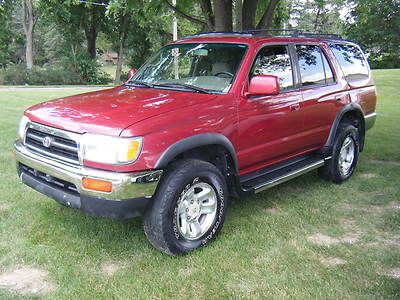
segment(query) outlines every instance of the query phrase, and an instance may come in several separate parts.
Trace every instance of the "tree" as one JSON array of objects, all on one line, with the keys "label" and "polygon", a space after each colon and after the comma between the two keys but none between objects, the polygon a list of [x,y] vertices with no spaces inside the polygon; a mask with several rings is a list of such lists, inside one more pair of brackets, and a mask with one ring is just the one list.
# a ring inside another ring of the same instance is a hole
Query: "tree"
[{"label": "tree", "polygon": [[295,28],[306,32],[325,33],[331,33],[342,34],[343,26],[343,21],[340,17],[340,12],[343,8],[345,0],[288,0],[287,9],[289,17],[288,20],[288,28]]},{"label": "tree", "polygon": [[[82,21],[83,26],[87,42],[87,48],[89,56],[93,59],[97,58],[96,57],[96,41],[98,34],[105,25],[105,19],[106,21],[105,14],[106,10],[105,5],[98,5],[88,4],[84,5],[82,4],[78,4],[84,11],[85,18]],[[102,3],[107,3],[103,1]]]},{"label": "tree", "polygon": [[125,40],[126,42],[128,27],[128,23],[133,15],[135,14],[135,4],[133,1],[117,0],[112,2],[108,8],[108,12],[111,19],[111,24],[117,33],[117,40],[118,56],[117,65],[114,83],[119,85],[121,80],[122,67],[124,56]]},{"label": "tree", "polygon": [[84,3],[74,0],[42,0],[39,2],[40,8],[44,13],[48,21],[52,22],[63,34],[71,46],[71,51],[76,53],[77,47],[77,42],[79,42],[83,31],[86,42],[86,47],[89,58],[96,59],[96,42],[98,34],[103,30],[107,23],[107,19],[105,14],[108,1],[104,0],[100,1],[105,5],[95,5],[90,2]]},{"label": "tree", "polygon": [[0,24],[3,24],[0,27],[0,67],[4,67],[10,62],[12,53],[11,45],[12,43],[12,31],[11,27],[12,13],[13,6],[12,0],[7,0],[3,1],[0,1]]},{"label": "tree", "polygon": [[26,45],[25,51],[26,59],[26,63],[27,69],[32,69],[33,67],[34,62],[33,53],[33,37],[34,27],[37,20],[35,17],[34,6],[33,0],[23,0],[23,7],[24,15],[23,26],[25,35]]},{"label": "tree", "polygon": [[359,0],[355,1],[349,1],[349,5],[353,7],[347,20],[348,25],[346,30],[346,34],[348,38],[361,44],[369,55],[373,67],[388,68],[400,67],[400,4],[399,0]]},{"label": "tree", "polygon": [[[183,18],[200,25],[204,29],[212,31],[232,31],[233,27],[246,30],[257,29],[269,29],[273,22],[278,6],[282,0],[271,0],[267,1],[257,0],[240,0],[236,1],[230,0],[215,0],[211,2],[211,0],[202,0],[198,2],[201,10],[202,16],[190,14],[185,12],[182,4],[187,4],[187,1],[180,1],[179,5],[175,6],[172,5],[169,0],[164,0],[167,6]],[[256,20],[257,10],[261,10],[261,16],[258,21]],[[235,10],[235,20],[233,17],[233,10]],[[190,8],[190,4],[185,6]],[[195,3],[191,5],[197,5]]]}]

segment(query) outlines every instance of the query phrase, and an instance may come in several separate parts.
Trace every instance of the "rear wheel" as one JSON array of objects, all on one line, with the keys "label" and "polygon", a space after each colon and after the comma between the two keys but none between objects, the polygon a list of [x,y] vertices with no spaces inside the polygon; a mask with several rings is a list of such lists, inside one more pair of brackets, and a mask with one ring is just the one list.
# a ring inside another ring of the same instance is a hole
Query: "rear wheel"
[{"label": "rear wheel", "polygon": [[176,162],[168,169],[161,182],[152,205],[144,219],[144,232],[153,246],[166,253],[172,255],[184,254],[205,245],[217,235],[221,229],[225,218],[227,206],[227,188],[225,180],[220,171],[213,164],[200,160],[189,159]]},{"label": "rear wheel", "polygon": [[351,177],[354,172],[358,160],[359,152],[359,135],[358,130],[353,124],[343,123],[340,127],[334,143],[331,160],[324,166],[319,169],[318,172],[321,178],[337,183],[341,183]]}]

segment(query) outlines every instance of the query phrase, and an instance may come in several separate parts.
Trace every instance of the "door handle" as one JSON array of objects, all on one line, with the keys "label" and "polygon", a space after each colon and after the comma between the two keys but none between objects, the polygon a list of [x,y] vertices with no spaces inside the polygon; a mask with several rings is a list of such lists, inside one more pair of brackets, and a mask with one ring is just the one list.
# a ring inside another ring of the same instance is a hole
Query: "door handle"
[{"label": "door handle", "polygon": [[298,103],[297,103],[290,105],[291,112],[292,111],[296,111],[300,110],[300,104]]}]

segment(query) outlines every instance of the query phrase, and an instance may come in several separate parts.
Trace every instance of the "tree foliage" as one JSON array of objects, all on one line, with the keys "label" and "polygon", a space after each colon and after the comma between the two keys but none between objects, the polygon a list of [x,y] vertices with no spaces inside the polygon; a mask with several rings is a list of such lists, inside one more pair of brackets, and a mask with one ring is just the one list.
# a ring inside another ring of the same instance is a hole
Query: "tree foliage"
[{"label": "tree foliage", "polygon": [[26,3],[32,3],[34,14],[32,32],[32,61],[38,68],[63,68],[71,72],[79,73],[81,80],[87,82],[96,82],[96,78],[104,75],[97,71],[99,67],[97,62],[103,53],[108,51],[118,53],[116,83],[124,76],[122,65],[138,68],[154,51],[172,40],[172,20],[174,16],[178,19],[178,36],[181,37],[201,31],[223,31],[255,29],[282,28],[288,29],[295,28],[310,32],[343,34],[346,38],[361,44],[368,54],[374,67],[400,67],[400,27],[399,14],[400,0],[196,0],[178,0],[175,7],[170,0],[99,0],[95,1],[67,0],[0,0],[0,64],[0,68],[27,62],[27,34]]},{"label": "tree foliage", "polygon": [[354,40],[361,44],[367,51],[370,55],[370,59],[374,67],[389,68],[400,67],[400,0],[360,0],[358,1],[350,1],[349,3],[353,8],[348,18],[348,25],[345,31],[346,35],[349,39]]}]

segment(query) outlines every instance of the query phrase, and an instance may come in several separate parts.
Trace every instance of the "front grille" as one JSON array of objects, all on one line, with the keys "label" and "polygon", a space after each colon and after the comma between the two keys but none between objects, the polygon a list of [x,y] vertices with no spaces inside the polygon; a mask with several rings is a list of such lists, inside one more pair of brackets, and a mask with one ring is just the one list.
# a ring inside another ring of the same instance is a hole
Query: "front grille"
[{"label": "front grille", "polygon": [[[28,128],[26,132],[25,143],[27,147],[34,151],[54,157],[59,159],[77,163],[79,163],[78,150],[78,146],[76,142],[70,139],[51,134],[32,128]],[[45,140],[47,138],[48,143],[45,147]]]},{"label": "front grille", "polygon": [[78,195],[79,194],[75,185],[71,183],[55,177],[49,175],[27,166],[23,164],[19,163],[19,172],[22,172],[29,175],[33,177],[37,180],[45,184],[52,186],[52,187]]}]

